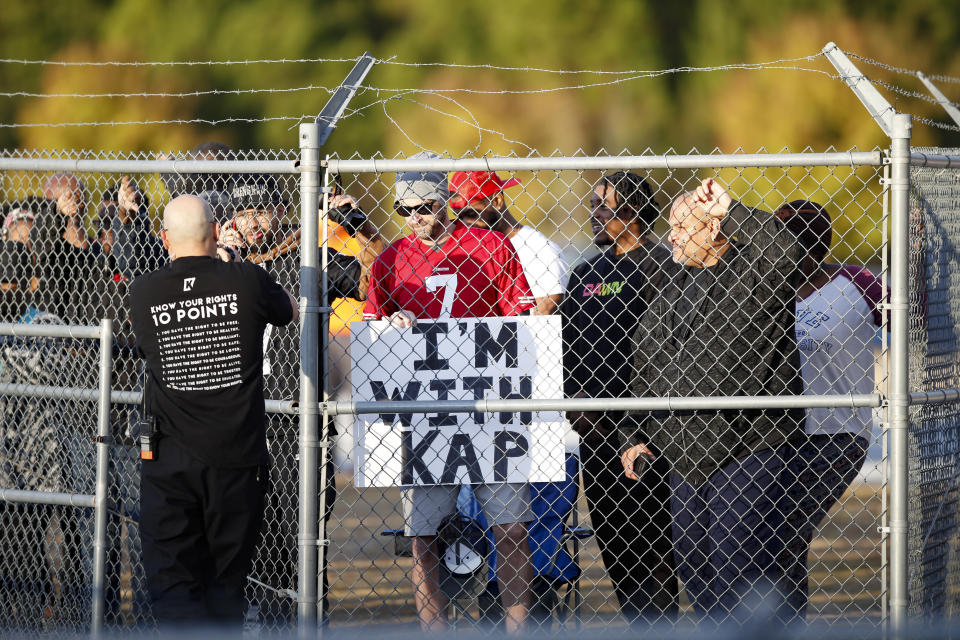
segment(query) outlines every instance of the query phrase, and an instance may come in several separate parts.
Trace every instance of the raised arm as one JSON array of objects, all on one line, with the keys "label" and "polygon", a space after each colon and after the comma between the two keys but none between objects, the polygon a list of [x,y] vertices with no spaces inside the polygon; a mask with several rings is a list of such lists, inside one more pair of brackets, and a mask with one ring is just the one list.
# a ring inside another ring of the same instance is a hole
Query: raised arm
[{"label": "raised arm", "polygon": [[795,274],[803,253],[796,237],[773,215],[759,209],[748,207],[733,199],[722,185],[711,177],[704,180],[695,193],[696,199],[710,217],[721,220],[721,232],[728,239],[735,240],[752,259],[755,267],[764,275],[769,272],[776,272],[784,276]]}]

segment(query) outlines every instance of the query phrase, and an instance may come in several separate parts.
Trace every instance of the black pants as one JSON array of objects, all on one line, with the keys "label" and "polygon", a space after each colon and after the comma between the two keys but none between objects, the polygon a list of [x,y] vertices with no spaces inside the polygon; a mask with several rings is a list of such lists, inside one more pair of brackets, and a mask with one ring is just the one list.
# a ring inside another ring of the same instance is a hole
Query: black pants
[{"label": "black pants", "polygon": [[583,483],[590,516],[605,567],[617,594],[622,615],[631,623],[652,623],[676,619],[678,610],[678,586],[673,557],[670,509],[669,467],[662,456],[647,466],[637,482],[626,478],[620,461],[621,449],[619,436],[612,421],[606,417],[604,426],[611,431],[608,436],[592,435],[581,438],[580,447]]},{"label": "black pants", "polygon": [[253,467],[234,469],[213,468],[196,460],[166,437],[160,441],[157,460],[143,462],[141,478],[141,536],[146,577],[155,616],[161,625],[207,623],[241,626],[246,606],[244,591],[263,517],[264,483],[265,468]]}]

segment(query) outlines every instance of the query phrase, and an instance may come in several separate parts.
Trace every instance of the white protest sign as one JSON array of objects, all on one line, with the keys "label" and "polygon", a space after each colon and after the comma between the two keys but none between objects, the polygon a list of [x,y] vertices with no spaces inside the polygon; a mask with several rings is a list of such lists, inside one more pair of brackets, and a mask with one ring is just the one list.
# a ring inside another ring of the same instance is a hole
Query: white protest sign
[{"label": "white protest sign", "polygon": [[[451,318],[418,321],[414,327],[401,329],[385,321],[351,323],[351,380],[354,401],[413,400],[542,399],[563,397],[560,318],[555,316],[502,318]],[[372,414],[358,414],[355,424],[354,481],[356,487],[375,487],[508,482],[548,482],[565,480],[562,417],[558,411],[535,412]]]}]

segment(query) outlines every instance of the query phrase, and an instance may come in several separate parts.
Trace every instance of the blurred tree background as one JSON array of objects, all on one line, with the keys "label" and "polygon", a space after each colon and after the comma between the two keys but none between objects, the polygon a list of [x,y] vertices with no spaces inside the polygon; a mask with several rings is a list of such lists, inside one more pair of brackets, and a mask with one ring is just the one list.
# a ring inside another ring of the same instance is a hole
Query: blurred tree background
[{"label": "blurred tree background", "polygon": [[[836,41],[843,49],[902,67],[960,77],[960,1],[956,0],[805,0],[758,3],[753,0],[614,0],[607,2],[521,0],[455,3],[438,0],[263,1],[191,0],[11,0],[0,14],[2,58],[69,61],[158,61],[352,58],[369,49],[376,57],[411,63],[442,63],[617,72],[752,63],[816,54],[827,41]],[[341,156],[410,153],[420,145],[458,155],[487,152],[529,154],[530,150],[487,132],[480,142],[471,112],[481,125],[547,154],[576,152],[711,149],[790,149],[885,145],[885,139],[842,82],[817,73],[785,69],[675,73],[589,88],[541,93],[508,93],[612,81],[619,76],[587,74],[572,75],[434,66],[377,65],[366,80],[370,87],[423,89],[470,88],[494,93],[466,94],[408,94],[384,107],[414,142],[409,141],[376,102],[393,94],[366,91],[351,106],[372,106],[345,120],[327,147]],[[0,84],[8,91],[36,93],[177,92],[335,86],[353,65],[344,62],[232,65],[88,67],[0,64]],[[178,98],[0,98],[0,117],[6,123],[252,118],[316,114],[329,96],[325,89],[283,93],[254,93]],[[295,148],[293,122],[251,123],[1,129],[0,147],[138,151],[186,148],[213,137],[238,148]],[[938,105],[885,92],[903,111],[947,121]],[[960,134],[917,126],[915,144],[960,144]],[[914,78],[858,63],[867,74],[924,93],[922,85]],[[822,57],[814,62],[786,63],[835,73]],[[940,86],[956,101],[957,85]]]},{"label": "blurred tree background", "polygon": [[[927,73],[960,76],[960,0],[801,0],[758,3],[754,0],[608,0],[522,0],[452,3],[445,0],[342,0],[338,1],[196,0],[8,0],[0,13],[0,51],[5,59],[76,61],[201,61],[356,57],[367,49],[377,58],[417,64],[377,64],[366,80],[367,87],[350,106],[358,110],[342,121],[324,149],[341,157],[410,154],[422,147],[454,155],[532,155],[706,151],[813,150],[885,147],[889,143],[859,103],[825,59],[784,63],[782,69],[689,71],[644,76],[504,70],[493,67],[618,71],[713,67],[816,55],[829,40],[856,54]],[[349,62],[167,66],[59,66],[0,62],[0,84],[8,93],[128,93],[335,87],[353,65]],[[41,123],[296,117],[317,113],[330,95],[323,89],[184,97],[60,98],[19,96],[0,98],[0,122]],[[277,120],[249,123],[0,128],[0,148],[155,151],[187,149],[204,140],[219,140],[239,149],[290,149],[298,144],[295,121]],[[544,206],[532,184],[518,199],[517,205],[534,222],[556,207],[574,209],[579,202],[563,200],[568,185],[558,185],[555,203]],[[949,123],[939,105],[880,89],[899,110]],[[917,124],[913,144],[960,146],[960,134]],[[916,78],[858,62],[865,74],[925,94]],[[960,98],[958,83],[940,82],[951,101]],[[430,93],[459,87],[477,92]],[[450,64],[490,66],[464,69]],[[862,208],[873,208],[868,194]]]}]

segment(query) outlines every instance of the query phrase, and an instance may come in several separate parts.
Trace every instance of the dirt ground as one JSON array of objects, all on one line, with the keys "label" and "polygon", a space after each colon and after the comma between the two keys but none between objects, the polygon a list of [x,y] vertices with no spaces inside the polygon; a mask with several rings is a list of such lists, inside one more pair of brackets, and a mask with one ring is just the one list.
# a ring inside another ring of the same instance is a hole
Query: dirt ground
[{"label": "dirt ground", "polygon": [[[414,623],[416,618],[409,578],[410,559],[393,555],[393,538],[381,536],[381,531],[403,527],[399,507],[399,490],[354,489],[349,475],[340,475],[336,479],[341,492],[335,507],[330,532],[330,609],[332,626]],[[878,484],[857,481],[821,524],[813,542],[810,557],[810,603],[808,619],[833,621],[842,624],[879,623],[882,613],[883,565],[880,540],[881,492]],[[579,608],[580,622],[587,627],[623,625],[617,611],[616,599],[603,567],[595,540],[591,538],[580,547],[580,563],[583,573],[579,586],[582,602]],[[578,508],[581,526],[590,526],[582,494]],[[683,609],[689,613],[686,597],[682,597]]]}]

